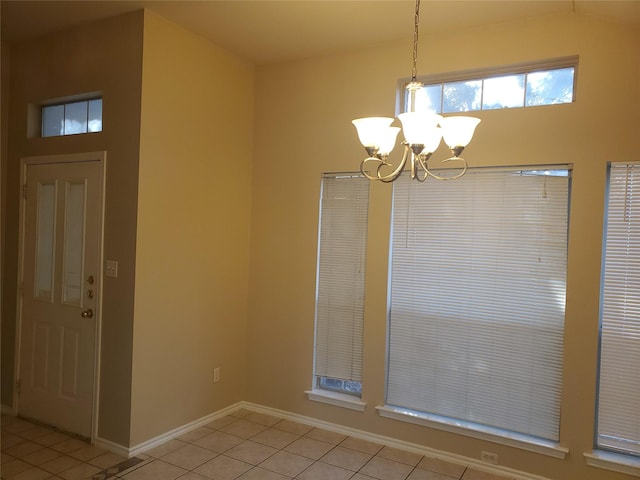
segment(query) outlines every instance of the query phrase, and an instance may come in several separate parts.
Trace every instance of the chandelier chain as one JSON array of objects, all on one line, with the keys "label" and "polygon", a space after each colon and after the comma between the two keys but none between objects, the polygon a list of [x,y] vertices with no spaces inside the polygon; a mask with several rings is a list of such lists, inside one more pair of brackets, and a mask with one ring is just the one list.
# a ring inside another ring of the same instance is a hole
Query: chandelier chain
[{"label": "chandelier chain", "polygon": [[413,47],[412,70],[412,82],[415,82],[417,77],[417,62],[418,50],[419,28],[419,16],[420,0],[416,0],[416,3],[414,19],[414,36]]}]

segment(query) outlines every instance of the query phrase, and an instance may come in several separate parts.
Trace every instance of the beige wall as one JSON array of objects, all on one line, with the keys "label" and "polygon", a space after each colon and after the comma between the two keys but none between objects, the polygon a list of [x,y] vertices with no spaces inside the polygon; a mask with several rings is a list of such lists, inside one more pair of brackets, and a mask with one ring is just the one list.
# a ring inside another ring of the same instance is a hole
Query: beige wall
[{"label": "beige wall", "polygon": [[598,330],[598,302],[606,163],[613,160],[640,160],[640,91],[637,80],[640,73],[640,34],[625,27],[575,15],[562,15],[434,36],[422,35],[419,73],[428,74],[497,66],[580,54],[575,104],[521,109],[481,112],[482,122],[464,156],[475,166],[550,163],[573,163],[574,169],[570,225],[561,444],[571,450],[565,461],[499,445],[379,417],[374,407],[385,403],[386,290],[391,186],[376,184],[371,186],[366,296],[363,400],[369,404],[364,414],[309,401],[303,393],[312,383],[315,277],[320,173],[334,171],[356,171],[364,154],[350,121],[355,117],[374,115],[394,116],[396,81],[410,73],[410,42],[364,51],[258,68],[256,80],[256,116],[248,338],[247,347],[247,401],[380,434],[477,459],[482,449],[496,452],[505,466],[556,479],[614,480],[625,476],[586,466],[581,453],[592,449]]},{"label": "beige wall", "polygon": [[[130,447],[244,399],[246,318],[248,279],[254,80],[254,68],[199,37],[181,29],[150,12],[139,12],[12,46],[11,94],[3,90],[3,108],[11,98],[11,119],[8,131],[8,166],[1,175],[8,180],[6,210],[7,230],[5,278],[17,278],[19,158],[31,155],[107,150],[105,258],[119,261],[119,278],[104,278],[101,374],[98,437]],[[27,139],[27,104],[79,93],[101,91],[104,99],[104,132],[85,136]],[[4,284],[3,323],[2,358],[14,359],[15,280]],[[13,362],[2,362],[3,405],[12,405]],[[221,382],[213,385],[213,367],[221,367]]]},{"label": "beige wall", "polygon": [[[6,208],[7,177],[8,141],[7,143],[9,111],[8,104],[9,86],[10,58],[10,46],[3,41],[0,46],[0,96],[1,100],[0,105],[0,307],[0,339],[13,339],[15,335],[15,323],[11,317],[7,320],[4,316],[3,285],[5,281],[4,268],[6,254],[5,243],[6,226],[5,218]],[[14,351],[13,344],[3,341],[0,344],[0,363],[2,375],[0,381],[0,400],[3,405],[11,405],[13,389],[13,375],[5,375],[5,371],[12,372],[14,368]]]},{"label": "beige wall", "polygon": [[[248,277],[254,80],[254,66],[239,60],[201,38],[182,29],[147,10],[145,18],[137,241],[131,439],[132,446],[244,399],[245,350]],[[213,385],[213,367],[221,367],[221,381]]]},{"label": "beige wall", "polygon": [[[104,247],[105,258],[119,260],[119,278],[105,278],[103,289],[102,345],[98,436],[121,445],[129,445],[134,276],[136,239],[136,213],[140,119],[142,39],[143,13],[137,12],[46,37],[42,39],[11,45],[10,95],[3,91],[2,103],[9,102],[10,116],[6,139],[8,143],[8,165],[2,176],[8,182],[2,193],[6,195],[6,236],[3,251],[5,258],[2,315],[3,322],[2,343],[3,358],[14,354],[14,330],[7,328],[13,334],[5,336],[5,324],[14,328],[18,249],[19,163],[21,157],[106,150],[107,154]],[[85,92],[101,92],[104,100],[103,132],[89,135],[43,138],[27,138],[27,105]],[[13,365],[2,362],[2,404],[12,405],[12,391],[3,387],[13,381]]]},{"label": "beige wall", "polygon": [[[555,479],[618,480],[625,476],[586,467],[581,454],[592,446],[603,201],[607,160],[639,160],[640,94],[640,33],[582,16],[563,15],[434,36],[422,35],[419,71],[424,74],[488,67],[579,54],[577,100],[575,104],[480,113],[483,122],[465,156],[475,165],[574,163],[570,232],[561,444],[571,450],[565,461],[378,417],[374,407],[384,403],[387,266],[391,187],[372,184],[367,271],[364,382],[364,414],[309,401],[303,393],[312,382],[315,276],[320,175],[325,171],[356,171],[364,153],[349,121],[358,116],[394,114],[396,81],[409,74],[411,42],[303,61],[254,68],[152,13],[139,12],[11,47],[10,96],[2,77],[2,115],[10,98],[8,126],[2,125],[2,151],[8,138],[7,165],[1,172],[6,235],[3,241],[4,279],[16,278],[17,224],[20,156],[107,150],[105,258],[119,260],[120,278],[105,278],[99,437],[131,447],[243,399],[248,401],[475,458],[482,449],[497,452],[503,465]],[[104,133],[64,138],[26,139],[26,104],[86,91],[104,92]],[[13,356],[12,320],[15,316],[15,282],[3,283],[2,357]],[[2,404],[11,405],[12,366],[2,363]],[[212,384],[212,370],[221,366],[221,383]]]}]

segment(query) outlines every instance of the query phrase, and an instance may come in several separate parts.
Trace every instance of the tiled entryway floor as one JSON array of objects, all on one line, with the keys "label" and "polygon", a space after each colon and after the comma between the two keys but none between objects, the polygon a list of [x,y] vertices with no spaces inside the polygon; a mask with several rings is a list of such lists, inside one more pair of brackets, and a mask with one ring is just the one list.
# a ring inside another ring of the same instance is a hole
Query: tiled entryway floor
[{"label": "tiled entryway floor", "polygon": [[460,465],[401,450],[256,412],[240,410],[167,442],[129,460],[61,433],[14,417],[2,416],[1,461],[2,480],[42,480],[47,479],[84,480],[124,479],[129,480],[288,480],[292,479],[307,480],[508,480]]}]

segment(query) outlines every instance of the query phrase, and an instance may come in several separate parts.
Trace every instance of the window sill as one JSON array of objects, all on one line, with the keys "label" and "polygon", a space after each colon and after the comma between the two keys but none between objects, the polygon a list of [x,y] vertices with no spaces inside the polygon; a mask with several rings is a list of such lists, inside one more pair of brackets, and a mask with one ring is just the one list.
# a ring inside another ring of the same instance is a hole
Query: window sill
[{"label": "window sill", "polygon": [[595,450],[590,453],[585,452],[584,455],[587,465],[599,468],[640,477],[640,459],[627,455],[599,450]]},{"label": "window sill", "polygon": [[436,415],[415,412],[402,408],[385,405],[376,407],[380,416],[416,424],[492,442],[517,448],[557,458],[564,459],[568,453],[568,449],[554,442],[541,439],[496,428],[484,426],[464,421],[459,421]]},{"label": "window sill", "polygon": [[305,392],[310,400],[350,409],[360,411],[364,411],[367,404],[357,397],[351,395],[319,389],[314,389]]}]

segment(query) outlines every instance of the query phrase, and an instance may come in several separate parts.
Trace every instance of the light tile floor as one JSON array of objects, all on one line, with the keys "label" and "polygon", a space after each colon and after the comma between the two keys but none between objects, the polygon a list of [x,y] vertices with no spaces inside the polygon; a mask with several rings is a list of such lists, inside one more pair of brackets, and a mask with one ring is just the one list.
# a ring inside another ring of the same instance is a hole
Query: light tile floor
[{"label": "light tile floor", "polygon": [[54,430],[3,414],[1,430],[1,479],[6,480],[43,480],[47,479],[88,480],[122,479],[129,480],[338,480],[509,480],[509,477],[500,477],[438,459],[400,450],[260,413],[240,409],[231,415],[221,418],[167,442],[131,459],[127,459]]}]

